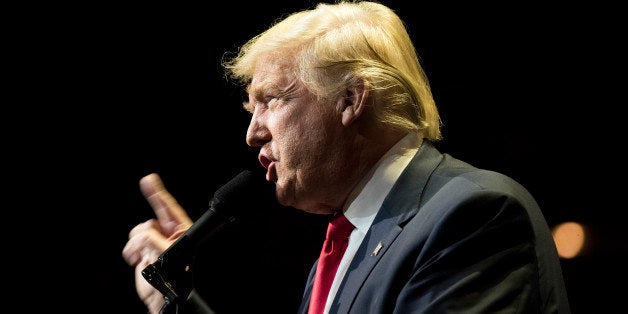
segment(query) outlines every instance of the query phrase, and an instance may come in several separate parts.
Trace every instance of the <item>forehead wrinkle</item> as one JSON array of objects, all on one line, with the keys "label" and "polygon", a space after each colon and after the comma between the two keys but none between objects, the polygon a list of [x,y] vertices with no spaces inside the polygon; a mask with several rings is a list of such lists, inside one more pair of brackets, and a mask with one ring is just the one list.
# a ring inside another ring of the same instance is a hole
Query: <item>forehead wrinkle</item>
[{"label": "forehead wrinkle", "polygon": [[296,80],[292,80],[289,84],[287,84],[284,89],[279,92],[280,96],[284,96],[289,95],[298,91],[298,86],[296,82]]},{"label": "forehead wrinkle", "polygon": [[[296,81],[292,80],[288,82],[285,77],[282,82],[272,81],[265,81],[257,83],[254,85],[248,85],[247,91],[252,97],[257,98],[263,98],[267,95],[270,94],[277,97],[288,95],[297,91],[298,87],[297,86]],[[280,83],[286,83],[284,84],[278,84]]]}]

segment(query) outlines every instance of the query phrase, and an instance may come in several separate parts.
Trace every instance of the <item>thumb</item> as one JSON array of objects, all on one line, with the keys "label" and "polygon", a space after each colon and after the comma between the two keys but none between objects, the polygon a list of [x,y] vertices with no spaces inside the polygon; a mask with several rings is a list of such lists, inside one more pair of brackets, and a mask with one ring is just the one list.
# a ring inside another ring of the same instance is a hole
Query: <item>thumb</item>
[{"label": "thumb", "polygon": [[140,190],[152,208],[156,216],[163,233],[166,237],[170,237],[177,233],[187,230],[191,226],[193,222],[185,210],[179,204],[173,196],[168,192],[159,175],[154,172],[140,179]]}]

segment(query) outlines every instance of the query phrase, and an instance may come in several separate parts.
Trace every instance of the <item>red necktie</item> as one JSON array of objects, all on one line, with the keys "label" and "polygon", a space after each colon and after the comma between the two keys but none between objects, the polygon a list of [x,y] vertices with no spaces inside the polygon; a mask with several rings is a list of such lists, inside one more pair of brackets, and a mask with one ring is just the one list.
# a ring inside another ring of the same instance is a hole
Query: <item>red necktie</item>
[{"label": "red necktie", "polygon": [[322,248],[317,266],[310,302],[308,314],[321,314],[324,310],[328,294],[336,273],[338,266],[347,247],[350,235],[354,227],[344,215],[340,214],[329,222],[325,241]]}]

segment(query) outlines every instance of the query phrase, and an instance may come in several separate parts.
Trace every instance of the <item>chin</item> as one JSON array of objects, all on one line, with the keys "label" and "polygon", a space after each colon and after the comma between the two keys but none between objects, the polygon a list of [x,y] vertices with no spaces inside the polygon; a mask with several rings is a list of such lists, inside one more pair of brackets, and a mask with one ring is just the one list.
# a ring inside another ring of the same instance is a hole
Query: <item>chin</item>
[{"label": "chin", "polygon": [[301,204],[292,205],[292,207],[294,207],[298,209],[311,214],[324,215],[331,215],[336,213],[337,211],[334,209],[327,206],[320,206],[322,205],[317,203],[315,204],[305,204],[301,203]]},{"label": "chin", "polygon": [[278,182],[275,182],[275,192],[277,201],[280,205],[287,206],[295,207],[294,199],[293,195],[288,195],[285,188],[281,186]]}]

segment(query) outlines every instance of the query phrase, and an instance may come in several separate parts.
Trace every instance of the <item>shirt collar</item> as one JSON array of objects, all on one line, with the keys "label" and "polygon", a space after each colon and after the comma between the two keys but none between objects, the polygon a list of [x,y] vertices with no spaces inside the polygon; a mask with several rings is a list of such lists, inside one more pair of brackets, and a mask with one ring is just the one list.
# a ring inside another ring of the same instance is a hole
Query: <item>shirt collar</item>
[{"label": "shirt collar", "polygon": [[403,171],[420,147],[421,140],[417,134],[413,133],[409,133],[388,150],[364,177],[351,194],[343,209],[344,214],[354,226],[364,234],[367,232],[384,200]]}]

